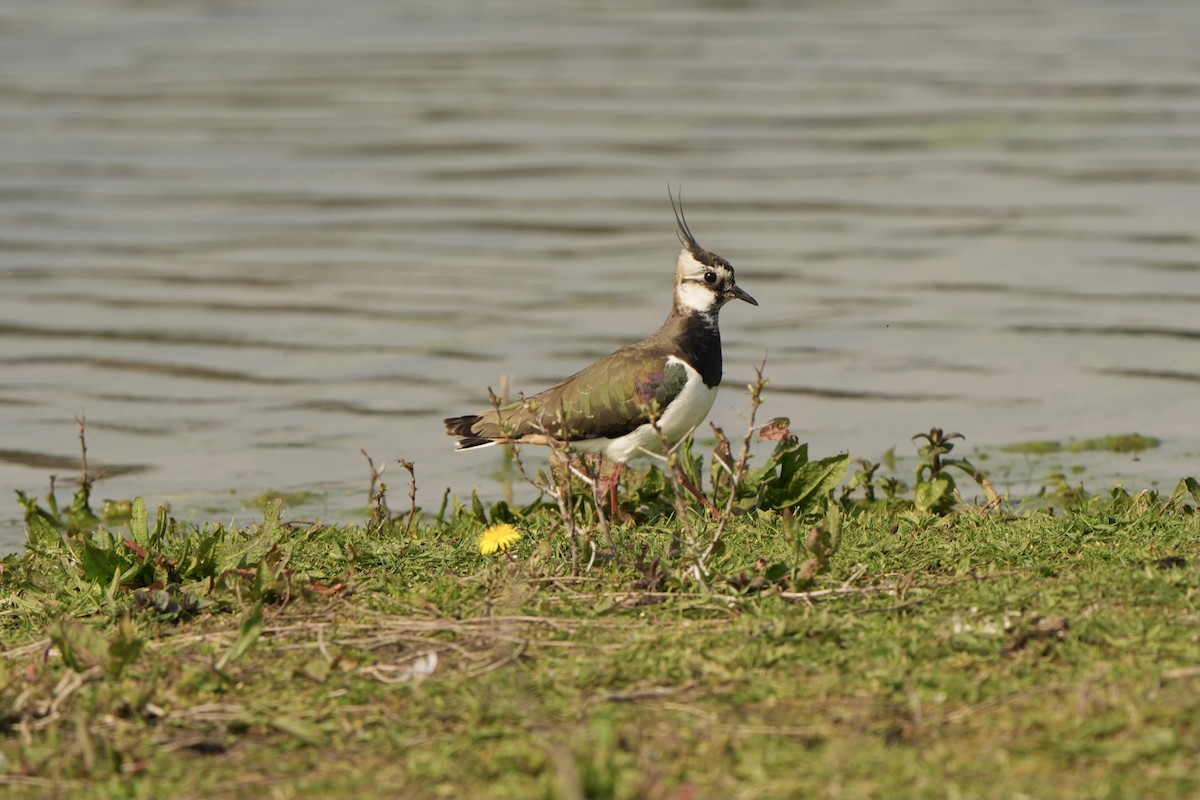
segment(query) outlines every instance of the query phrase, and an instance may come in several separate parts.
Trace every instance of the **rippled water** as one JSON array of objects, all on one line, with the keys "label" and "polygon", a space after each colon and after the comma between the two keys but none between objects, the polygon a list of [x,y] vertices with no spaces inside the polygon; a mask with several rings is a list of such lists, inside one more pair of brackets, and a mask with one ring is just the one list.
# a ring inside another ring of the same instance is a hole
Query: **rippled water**
[{"label": "rippled water", "polygon": [[[340,519],[365,502],[368,472],[364,457],[415,460],[422,503],[437,504],[443,488],[494,491],[498,453],[452,454],[439,418],[477,408],[505,373],[515,389],[535,390],[656,327],[667,310],[676,244],[665,187],[680,184],[699,241],[730,259],[762,307],[730,306],[723,315],[727,381],[714,418],[734,428],[754,362],[769,351],[768,413],[789,415],[817,454],[847,449],[872,458],[934,424],[963,432],[975,448],[1027,439],[1085,437],[1135,430],[1163,438],[1159,450],[1091,460],[1089,471],[1151,486],[1200,472],[1200,4],[1193,2],[882,2],[599,4],[269,0],[232,3],[8,0],[0,13],[0,488],[44,492],[49,473],[76,474],[76,414],[86,413],[98,497],[143,494],[187,519],[249,518],[244,502],[264,490],[318,492],[295,512]],[[13,495],[0,503],[0,546],[13,550],[23,538]],[[1013,492],[1038,486],[1045,470],[1035,463],[1008,481]],[[401,504],[405,480],[392,470],[393,504]]]}]

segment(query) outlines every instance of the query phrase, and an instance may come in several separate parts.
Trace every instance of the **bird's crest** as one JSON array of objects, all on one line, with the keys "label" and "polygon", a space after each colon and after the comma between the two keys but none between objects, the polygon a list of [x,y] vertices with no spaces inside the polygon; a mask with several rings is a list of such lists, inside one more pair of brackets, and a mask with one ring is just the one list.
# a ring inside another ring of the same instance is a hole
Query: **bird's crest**
[{"label": "bird's crest", "polygon": [[678,201],[668,185],[668,194],[677,222],[677,234],[680,241],[692,254],[698,258],[700,254],[708,252],[698,244],[687,223],[683,210],[681,188],[678,192]]}]

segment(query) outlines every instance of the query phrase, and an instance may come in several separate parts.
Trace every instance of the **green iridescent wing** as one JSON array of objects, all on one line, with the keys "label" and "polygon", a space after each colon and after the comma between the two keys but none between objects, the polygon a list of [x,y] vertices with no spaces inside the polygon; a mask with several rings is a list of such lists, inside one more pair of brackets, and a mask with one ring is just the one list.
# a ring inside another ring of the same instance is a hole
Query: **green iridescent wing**
[{"label": "green iridescent wing", "polygon": [[480,420],[472,426],[474,432],[483,437],[516,439],[548,435],[555,439],[571,441],[598,438],[616,438],[629,433],[650,420],[649,411],[652,407],[659,414],[682,390],[687,380],[687,372],[681,362],[668,363],[666,354],[657,350],[634,347],[614,353],[553,387],[523,402],[502,407],[498,417],[495,411],[480,415]]}]

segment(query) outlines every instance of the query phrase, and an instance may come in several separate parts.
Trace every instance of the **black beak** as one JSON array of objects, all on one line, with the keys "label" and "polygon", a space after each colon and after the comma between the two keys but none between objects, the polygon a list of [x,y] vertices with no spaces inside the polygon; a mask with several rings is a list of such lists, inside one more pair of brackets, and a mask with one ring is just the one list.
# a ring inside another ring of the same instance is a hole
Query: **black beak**
[{"label": "black beak", "polygon": [[726,293],[730,297],[739,299],[757,307],[760,304],[750,295],[739,287],[735,285]]}]

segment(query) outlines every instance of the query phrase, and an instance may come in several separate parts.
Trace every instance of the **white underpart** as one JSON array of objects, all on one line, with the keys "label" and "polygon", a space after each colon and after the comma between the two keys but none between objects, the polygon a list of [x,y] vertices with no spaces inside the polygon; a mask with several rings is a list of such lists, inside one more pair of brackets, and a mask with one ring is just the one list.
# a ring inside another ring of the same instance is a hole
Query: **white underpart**
[{"label": "white underpart", "polygon": [[[673,447],[704,421],[713,406],[718,391],[717,387],[707,387],[696,370],[681,360],[672,356],[667,359],[667,363],[679,364],[686,370],[687,380],[682,390],[668,405],[658,422],[659,429],[668,446]],[[648,422],[625,436],[614,439],[604,438],[572,442],[572,447],[579,451],[602,454],[610,460],[622,463],[646,457],[651,454],[662,454],[663,450],[659,435]]]}]

